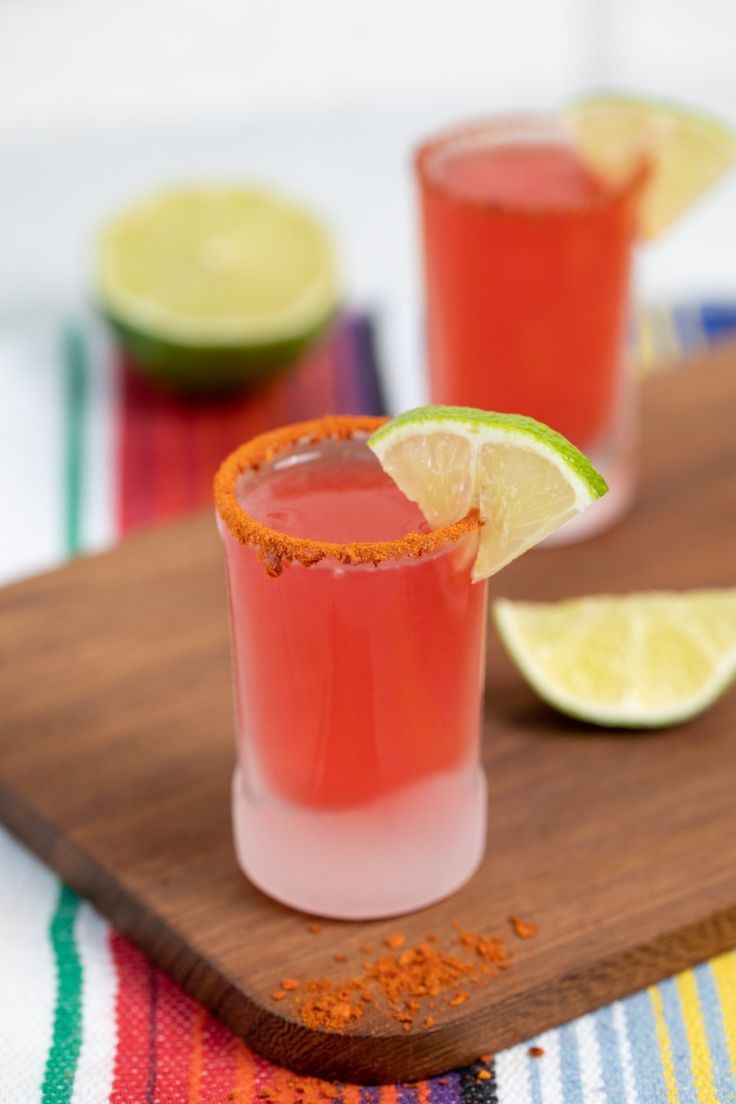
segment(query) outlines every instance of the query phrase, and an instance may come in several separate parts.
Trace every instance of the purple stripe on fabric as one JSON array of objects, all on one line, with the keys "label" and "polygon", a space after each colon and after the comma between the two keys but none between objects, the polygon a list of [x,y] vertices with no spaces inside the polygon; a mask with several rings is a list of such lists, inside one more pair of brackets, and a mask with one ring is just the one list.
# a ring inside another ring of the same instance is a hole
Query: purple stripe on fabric
[{"label": "purple stripe on fabric", "polygon": [[397,1104],[417,1104],[418,1098],[416,1089],[412,1086],[402,1084],[397,1086]]},{"label": "purple stripe on fabric", "polygon": [[380,414],[386,412],[381,392],[381,387],[373,340],[373,325],[369,316],[353,313],[346,316],[340,323],[335,335],[333,350],[334,377],[338,409],[343,413]]},{"label": "purple stripe on fabric", "polygon": [[459,1074],[454,1072],[447,1074],[440,1078],[435,1078],[429,1081],[428,1092],[429,1104],[457,1104],[462,1100],[461,1081]]}]

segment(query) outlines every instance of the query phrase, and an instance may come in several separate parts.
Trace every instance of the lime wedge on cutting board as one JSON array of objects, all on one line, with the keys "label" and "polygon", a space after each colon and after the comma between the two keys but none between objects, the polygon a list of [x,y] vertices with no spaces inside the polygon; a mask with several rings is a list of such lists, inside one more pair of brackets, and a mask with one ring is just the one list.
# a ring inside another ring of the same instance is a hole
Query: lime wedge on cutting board
[{"label": "lime wedge on cutting board", "polygon": [[460,407],[430,406],[409,411],[385,424],[367,440],[385,470],[409,499],[416,502],[429,523],[436,528],[458,520],[477,507],[483,521],[479,550],[472,575],[476,581],[492,575],[602,496],[607,490],[606,483],[581,452],[554,430],[528,417]]},{"label": "lime wedge on cutting board", "polygon": [[534,603],[497,600],[492,609],[503,643],[524,677],[543,699],[562,712],[599,725],[650,728],[676,724],[692,718],[714,702],[736,675],[736,588],[685,592],[656,592],[615,596],[586,597],[553,603]]}]

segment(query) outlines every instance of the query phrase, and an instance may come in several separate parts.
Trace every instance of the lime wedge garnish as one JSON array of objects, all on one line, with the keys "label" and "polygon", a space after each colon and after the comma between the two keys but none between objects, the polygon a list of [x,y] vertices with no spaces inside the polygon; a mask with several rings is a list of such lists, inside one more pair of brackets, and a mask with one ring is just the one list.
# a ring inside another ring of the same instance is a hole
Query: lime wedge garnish
[{"label": "lime wedge garnish", "polygon": [[523,675],[542,698],[562,712],[599,725],[631,727],[662,727],[691,719],[715,701],[736,675],[736,589],[589,597],[547,604],[498,600],[493,607],[495,621],[506,648]]},{"label": "lime wedge garnish", "polygon": [[659,235],[736,164],[736,135],[720,122],[678,105],[614,94],[598,94],[582,100],[569,108],[567,114],[580,154],[589,166],[606,179],[616,182],[626,180],[638,160],[644,158],[649,164],[650,174],[645,186],[640,219],[643,236],[651,238]]},{"label": "lime wedge garnish", "polygon": [[483,520],[479,550],[472,574],[475,580],[486,578],[539,542],[606,492],[606,483],[579,450],[554,430],[528,417],[450,406],[430,406],[408,411],[384,425],[367,440],[385,470],[409,499],[416,502],[431,526],[438,527],[456,522],[476,506]]},{"label": "lime wedge garnish", "polygon": [[155,367],[167,358],[174,377],[200,365],[204,373],[254,374],[276,364],[317,331],[334,310],[338,294],[336,268],[329,237],[320,223],[308,212],[264,190],[230,186],[196,186],[162,192],[131,207],[108,223],[99,239],[97,289],[101,305],[136,354]]}]

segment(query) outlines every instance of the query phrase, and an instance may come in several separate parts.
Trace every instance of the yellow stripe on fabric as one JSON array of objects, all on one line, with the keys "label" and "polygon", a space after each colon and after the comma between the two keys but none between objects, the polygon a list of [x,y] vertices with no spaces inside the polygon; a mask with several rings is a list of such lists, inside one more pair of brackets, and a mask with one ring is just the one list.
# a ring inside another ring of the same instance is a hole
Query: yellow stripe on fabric
[{"label": "yellow stripe on fabric", "polygon": [[736,952],[728,952],[712,960],[710,964],[715,981],[718,994],[726,1039],[732,1069],[736,1074]]},{"label": "yellow stripe on fabric", "polygon": [[188,1098],[188,1104],[200,1104],[203,1062],[203,1040],[205,1019],[207,1014],[202,1007],[198,1007],[196,1012],[192,1040],[192,1053],[190,1067]]},{"label": "yellow stripe on fabric", "polygon": [[692,1077],[696,1089],[698,1104],[720,1104],[714,1078],[713,1065],[695,977],[690,969],[676,977],[676,983],[690,1054]]},{"label": "yellow stripe on fabric", "polygon": [[652,985],[648,991],[654,1014],[657,1039],[659,1047],[662,1070],[668,1101],[672,1104],[679,1104],[679,1099],[670,1038],[666,1022],[664,1017],[662,996],[657,987]]}]

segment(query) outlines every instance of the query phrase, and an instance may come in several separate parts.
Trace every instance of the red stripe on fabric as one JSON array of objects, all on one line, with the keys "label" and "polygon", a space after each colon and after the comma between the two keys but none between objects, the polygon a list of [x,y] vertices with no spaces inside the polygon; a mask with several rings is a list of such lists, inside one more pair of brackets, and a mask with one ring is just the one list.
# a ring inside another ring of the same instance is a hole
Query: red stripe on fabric
[{"label": "red stripe on fabric", "polygon": [[347,320],[342,320],[291,372],[254,392],[217,402],[186,402],[158,391],[139,376],[121,359],[120,416],[118,439],[118,528],[124,534],[156,522],[166,521],[211,504],[212,478],[222,458],[245,439],[277,425],[330,413],[347,412],[354,403],[355,386],[350,377],[360,369],[354,358]]},{"label": "red stripe on fabric", "polygon": [[151,523],[154,519],[150,481],[153,468],[153,453],[151,435],[151,412],[146,397],[148,389],[121,357],[118,362],[121,379],[119,391],[122,408],[122,419],[119,425],[117,448],[118,498],[118,527],[120,532],[126,533]]},{"label": "red stripe on fabric", "polygon": [[165,521],[177,517],[191,509],[193,505],[191,490],[187,476],[187,469],[193,458],[189,445],[189,427],[193,421],[193,411],[184,404],[164,396],[155,396],[153,408],[154,414],[153,422],[154,490],[154,516],[156,521]]},{"label": "red stripe on fabric", "polygon": [[151,1070],[151,966],[143,954],[116,932],[111,932],[110,938],[111,952],[118,979],[115,1014],[116,1024],[116,1049],[113,1068],[113,1083],[109,1100],[111,1104],[144,1104],[147,1099]]},{"label": "red stripe on fabric", "polygon": [[189,1069],[195,1020],[199,1007],[197,1003],[180,989],[162,972],[157,971],[157,984],[155,1072],[155,1093],[151,1104],[178,1104],[187,1100],[189,1087]]}]

